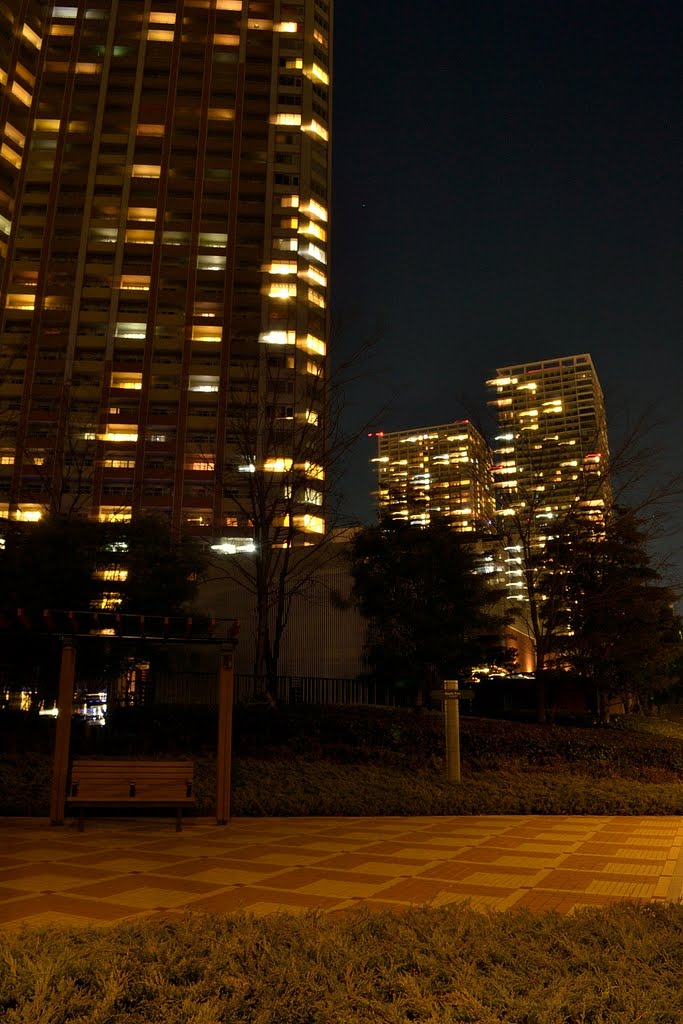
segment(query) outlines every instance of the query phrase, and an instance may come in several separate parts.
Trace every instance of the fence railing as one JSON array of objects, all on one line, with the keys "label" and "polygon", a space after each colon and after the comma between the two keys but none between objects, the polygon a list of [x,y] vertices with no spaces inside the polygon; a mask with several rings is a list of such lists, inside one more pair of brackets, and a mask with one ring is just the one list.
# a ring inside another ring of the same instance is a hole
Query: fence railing
[{"label": "fence railing", "polygon": [[[370,680],[297,676],[279,676],[273,681],[264,676],[260,677],[247,674],[236,674],[235,679],[235,703],[253,703],[271,701],[287,704],[373,705],[392,707],[409,703],[401,699],[402,695]],[[145,702],[179,704],[214,704],[217,700],[217,679],[214,673],[153,674]]]}]

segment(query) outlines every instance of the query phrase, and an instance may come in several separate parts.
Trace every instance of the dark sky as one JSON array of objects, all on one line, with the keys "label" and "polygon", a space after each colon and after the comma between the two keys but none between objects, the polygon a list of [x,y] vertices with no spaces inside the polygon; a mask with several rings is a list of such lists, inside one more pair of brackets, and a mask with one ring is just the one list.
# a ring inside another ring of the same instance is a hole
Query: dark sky
[{"label": "dark sky", "polygon": [[[625,424],[651,407],[666,423],[652,440],[664,446],[658,472],[683,470],[682,238],[683,6],[672,0],[594,2],[510,0],[436,0],[427,4],[393,0],[359,3],[337,0],[335,23],[335,68],[332,308],[342,325],[335,351],[343,351],[381,326],[374,375],[353,393],[349,418],[359,421],[389,403],[379,426],[391,430],[439,423],[466,416],[487,423],[485,380],[501,364],[590,352],[605,391],[612,448],[618,446]],[[373,513],[372,441],[357,444],[345,485],[348,510],[369,521]]]}]

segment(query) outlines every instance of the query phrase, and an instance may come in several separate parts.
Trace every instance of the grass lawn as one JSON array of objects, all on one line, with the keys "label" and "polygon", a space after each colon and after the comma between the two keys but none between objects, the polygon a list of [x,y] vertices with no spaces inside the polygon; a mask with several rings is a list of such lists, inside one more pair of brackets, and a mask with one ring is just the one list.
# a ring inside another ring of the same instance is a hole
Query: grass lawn
[{"label": "grass lawn", "polygon": [[[342,709],[309,710],[236,725],[232,812],[237,816],[488,814],[588,814],[683,815],[683,728],[679,722],[647,720],[612,729],[543,726],[488,720],[462,719],[462,783],[447,784],[443,751],[443,726],[440,717]],[[0,813],[45,815],[48,810],[51,762],[47,754],[0,754]],[[215,794],[215,759],[211,753],[197,753],[180,744],[172,752],[156,751],[146,756],[189,756],[195,761],[197,806],[201,814],[213,813]]]},{"label": "grass lawn", "polygon": [[619,906],[583,910],[568,918],[553,914],[509,913],[485,916],[462,907],[408,910],[400,914],[357,912],[335,916],[319,914],[180,918],[166,922],[150,921],[103,930],[63,931],[57,929],[0,935],[0,1017],[4,1024],[224,1024],[375,1024],[471,1022],[501,1024],[679,1024],[683,1018],[683,907],[669,905]]}]

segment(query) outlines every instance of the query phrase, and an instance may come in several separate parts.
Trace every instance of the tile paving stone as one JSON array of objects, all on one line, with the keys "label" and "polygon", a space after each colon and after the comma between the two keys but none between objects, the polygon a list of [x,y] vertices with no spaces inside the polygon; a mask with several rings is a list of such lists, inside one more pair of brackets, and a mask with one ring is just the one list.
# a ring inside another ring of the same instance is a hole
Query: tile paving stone
[{"label": "tile paving stone", "polygon": [[0,923],[4,928],[52,921],[105,924],[142,917],[172,918],[184,911],[225,912],[244,909],[261,914],[280,908],[296,911],[317,907],[333,913],[362,905],[371,908],[468,904],[483,910],[524,907],[573,913],[579,907],[618,900],[677,899],[683,894],[683,820],[676,818],[466,817],[436,818],[234,819],[228,827],[219,828],[209,819],[190,820],[178,835],[163,821],[93,819],[82,835],[70,826],[58,831],[41,822],[16,819],[0,821]]}]

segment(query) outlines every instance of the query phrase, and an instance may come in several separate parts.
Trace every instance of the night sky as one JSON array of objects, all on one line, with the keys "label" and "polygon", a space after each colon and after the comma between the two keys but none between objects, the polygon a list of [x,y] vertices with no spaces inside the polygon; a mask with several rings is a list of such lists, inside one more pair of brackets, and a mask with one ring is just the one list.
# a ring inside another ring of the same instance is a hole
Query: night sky
[{"label": "night sky", "polygon": [[[344,354],[361,338],[380,332],[371,376],[350,394],[349,423],[360,423],[384,407],[377,429],[405,429],[469,417],[493,435],[484,382],[499,365],[590,352],[605,392],[612,449],[618,446],[626,425],[652,407],[654,418],[667,421],[648,441],[664,447],[655,467],[659,475],[683,470],[682,245],[683,6],[670,0],[603,2],[504,0],[439,0],[425,5],[399,0],[376,0],[362,4],[338,0],[335,17],[335,87],[333,171],[333,311],[339,329],[332,350]],[[373,442],[365,438],[357,444],[345,482],[346,510],[367,522],[373,517]]]}]

